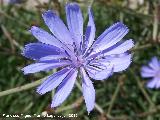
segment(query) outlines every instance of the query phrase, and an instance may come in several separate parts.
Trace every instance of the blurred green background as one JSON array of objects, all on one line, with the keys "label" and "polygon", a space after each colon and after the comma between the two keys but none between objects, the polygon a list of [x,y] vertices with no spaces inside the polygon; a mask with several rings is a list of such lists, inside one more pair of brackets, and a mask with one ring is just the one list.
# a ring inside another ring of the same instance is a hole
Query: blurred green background
[{"label": "blurred green background", "polygon": [[[94,85],[96,90],[96,107],[88,116],[81,92],[76,85],[71,94],[63,104],[54,110],[49,107],[52,99],[52,93],[50,92],[42,96],[36,93],[36,88],[32,88],[24,91],[0,97],[0,114],[18,114],[22,113],[27,114],[44,114],[48,113],[58,115],[62,115],[77,114],[78,117],[67,119],[88,120],[153,120],[160,120],[160,91],[147,89],[145,86],[146,81],[140,77],[140,67],[145,64],[154,56],[160,56],[160,39],[158,26],[160,21],[160,4],[159,0],[94,0],[96,1],[88,0],[76,0],[80,5],[83,10],[84,17],[86,18],[85,24],[88,19],[86,10],[88,5],[92,5],[92,10],[93,8],[96,27],[96,36],[100,35],[105,29],[117,21],[121,21],[128,26],[130,30],[129,34],[124,39],[132,38],[135,43],[135,47],[132,51],[133,55],[133,62],[129,68],[121,73],[116,73],[107,80],[103,81],[94,81]],[[40,79],[51,73],[36,73],[38,74],[24,76],[20,69],[34,61],[25,58],[20,54],[25,44],[32,42],[36,42],[35,38],[31,35],[28,31],[32,25],[36,25],[48,30],[41,17],[42,12],[49,9],[55,9],[57,12],[65,22],[65,16],[64,5],[69,0],[47,0],[43,2],[45,0],[22,0],[22,3],[14,4],[9,3],[9,0],[0,0],[0,92],[9,89],[24,85]]]}]

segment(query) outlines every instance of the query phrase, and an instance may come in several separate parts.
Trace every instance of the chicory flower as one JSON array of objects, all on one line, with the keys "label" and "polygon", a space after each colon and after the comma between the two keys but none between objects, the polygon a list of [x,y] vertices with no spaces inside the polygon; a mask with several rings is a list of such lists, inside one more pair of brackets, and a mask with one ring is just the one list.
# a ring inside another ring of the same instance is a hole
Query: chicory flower
[{"label": "chicory flower", "polygon": [[51,75],[38,87],[37,92],[42,95],[58,87],[53,98],[52,102],[51,107],[56,107],[65,101],[71,92],[75,82],[78,75],[82,78],[82,89],[85,102],[87,107],[87,111],[90,112],[94,108],[95,98],[95,90],[91,79],[98,80],[105,80],[115,72],[120,72],[127,69],[131,62],[131,54],[127,51],[135,45],[131,39],[124,41],[120,40],[127,34],[129,30],[123,23],[119,22],[114,24],[103,32],[98,38],[95,38],[96,27],[95,27],[93,15],[90,7],[88,7],[88,14],[89,18],[87,26],[85,31],[83,34],[83,25],[84,21],[79,5],[76,3],[68,3],[66,6],[66,13],[68,29],[61,19],[57,16],[55,11],[49,10],[44,12],[42,16],[45,23],[48,27],[51,33],[49,33],[39,27],[33,26],[30,31],[33,35],[39,42],[31,43],[26,45],[23,51],[23,55],[28,58],[35,60],[36,62],[23,68],[24,74],[34,73],[42,71],[47,71],[53,69],[60,68],[60,70],[55,73]]},{"label": "chicory flower", "polygon": [[150,88],[156,88],[156,89],[160,88],[160,62],[157,57],[153,57],[147,66],[143,66],[141,69],[141,76],[144,78],[148,78],[152,79],[148,81],[150,82],[147,83],[147,87]]}]

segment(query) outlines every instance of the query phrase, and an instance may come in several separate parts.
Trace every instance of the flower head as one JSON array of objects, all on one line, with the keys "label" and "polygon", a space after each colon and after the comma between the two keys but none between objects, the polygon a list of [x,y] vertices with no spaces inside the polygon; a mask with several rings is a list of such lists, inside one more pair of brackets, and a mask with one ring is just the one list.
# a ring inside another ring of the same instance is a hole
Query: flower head
[{"label": "flower head", "polygon": [[24,74],[34,73],[48,70],[57,68],[61,68],[61,70],[51,75],[38,87],[37,92],[43,94],[54,89],[54,88],[58,87],[52,101],[51,107],[55,107],[60,105],[69,95],[74,85],[79,70],[79,74],[82,79],[82,88],[83,94],[87,108],[87,111],[90,112],[94,108],[95,98],[95,91],[92,83],[91,78],[95,80],[102,80],[106,79],[110,76],[115,72],[119,72],[125,70],[130,65],[131,61],[131,54],[128,53],[128,50],[134,46],[133,41],[131,40],[127,40],[123,42],[121,40],[129,31],[127,27],[121,22],[117,22],[107,29],[95,40],[95,33],[96,29],[95,26],[92,12],[90,7],[88,7],[88,12],[89,20],[84,34],[83,31],[83,19],[81,11],[79,5],[76,3],[70,3],[66,5],[66,13],[68,28],[66,26],[54,11],[49,10],[43,13],[42,17],[43,17],[45,23],[48,27],[52,34],[51,34],[40,28],[33,26],[30,31],[33,35],[39,42],[26,45],[23,51],[23,55],[36,61],[36,63],[30,65],[23,68]]},{"label": "flower head", "polygon": [[149,63],[148,66],[143,66],[141,69],[141,76],[144,78],[151,78],[151,80],[147,83],[147,87],[150,88],[160,88],[160,61],[158,61],[157,57],[153,57]]}]

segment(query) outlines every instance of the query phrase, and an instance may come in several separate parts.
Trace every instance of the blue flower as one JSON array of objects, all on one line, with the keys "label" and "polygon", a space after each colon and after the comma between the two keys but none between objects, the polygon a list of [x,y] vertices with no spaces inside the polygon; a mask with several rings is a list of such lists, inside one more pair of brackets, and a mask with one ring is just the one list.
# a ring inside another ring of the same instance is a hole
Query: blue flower
[{"label": "blue flower", "polygon": [[158,61],[157,57],[153,57],[149,63],[149,65],[147,66],[143,66],[141,69],[141,76],[144,78],[153,78],[147,83],[147,87],[150,88],[160,88],[160,61]]},{"label": "blue flower", "polygon": [[19,4],[25,2],[25,0],[9,0],[9,3],[12,4]]},{"label": "blue flower", "polygon": [[40,28],[33,26],[30,31],[33,35],[39,42],[26,45],[23,51],[24,56],[31,59],[36,60],[36,63],[30,65],[23,68],[24,74],[34,73],[42,71],[46,71],[57,68],[61,68],[61,70],[51,75],[38,87],[37,92],[42,95],[58,87],[52,101],[51,107],[56,107],[60,105],[70,94],[76,80],[78,73],[82,79],[82,89],[85,102],[87,107],[87,111],[90,112],[94,108],[95,98],[95,90],[92,83],[91,78],[95,80],[102,80],[106,79],[110,76],[115,72],[119,72],[127,69],[131,62],[131,54],[127,51],[135,45],[131,39],[123,42],[121,40],[129,31],[127,27],[121,22],[117,22],[107,29],[95,40],[95,33],[96,29],[95,27],[93,15],[90,7],[88,7],[88,12],[89,20],[84,34],[83,31],[83,19],[81,11],[79,5],[76,3],[70,3],[66,5],[66,13],[68,29],[62,21],[56,14],[54,11],[49,10],[43,13],[42,17],[43,17],[45,23],[48,27],[52,34],[51,34]]}]

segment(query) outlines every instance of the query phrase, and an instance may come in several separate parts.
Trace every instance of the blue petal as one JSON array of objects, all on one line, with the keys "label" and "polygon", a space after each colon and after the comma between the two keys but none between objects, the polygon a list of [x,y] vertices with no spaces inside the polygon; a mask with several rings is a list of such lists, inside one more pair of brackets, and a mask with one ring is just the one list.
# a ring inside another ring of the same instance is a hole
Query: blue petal
[{"label": "blue petal", "polygon": [[95,42],[92,47],[94,50],[94,52],[92,54],[100,52],[103,50],[104,50],[114,45],[118,42],[127,34],[129,30],[128,29],[123,23],[119,22],[113,25],[107,29],[99,36]]},{"label": "blue petal", "polygon": [[100,53],[104,55],[102,56],[112,55],[116,54],[120,54],[124,53],[133,47],[134,47],[134,42],[130,39],[131,40],[126,40],[125,42],[118,44],[117,43],[114,47],[113,45],[113,48],[109,50],[110,49],[107,49],[101,52],[103,53]]},{"label": "blue petal", "polygon": [[62,50],[54,46],[41,43],[31,43],[26,45],[25,46],[25,47],[22,52],[22,56],[23,55],[28,58],[30,58],[34,60],[38,60],[43,57],[50,55],[65,55],[65,52]]},{"label": "blue petal", "polygon": [[[89,77],[88,76],[85,71],[83,67],[80,68],[81,75],[85,78]],[[90,84],[88,80],[86,79],[82,80],[86,83],[85,84],[89,86]]]},{"label": "blue petal", "polygon": [[[30,31],[31,31],[34,36],[41,42],[47,44],[55,46],[62,50],[65,50],[68,54],[70,56],[74,56],[73,50],[74,52],[73,46],[67,45],[66,46],[65,42],[68,42],[67,44],[68,44],[71,42],[65,41],[67,39],[65,33],[61,34],[61,38],[62,36],[64,41],[63,42],[62,42],[56,38],[52,35],[45,31],[37,27],[33,26]],[[53,13],[50,11],[48,11],[44,16],[47,14],[50,14],[50,12]],[[63,32],[63,30],[59,25],[61,31],[61,28]],[[44,18],[46,18],[45,16]],[[56,27],[58,27],[57,25]]]},{"label": "blue petal", "polygon": [[95,27],[93,15],[91,8],[90,6],[88,9],[89,20],[88,23],[86,30],[85,37],[85,44],[84,42],[86,50],[86,51],[90,48],[94,41],[95,37],[96,28]]},{"label": "blue petal", "polygon": [[160,88],[160,77],[157,77],[153,79],[157,79],[156,89],[157,87],[157,89]]},{"label": "blue petal", "polygon": [[68,27],[72,35],[73,37],[74,35],[74,41],[78,49],[80,48],[80,43],[82,42],[83,36],[83,19],[81,11],[79,5],[76,3],[70,3],[66,5],[66,14]]},{"label": "blue petal", "polygon": [[[92,65],[96,65],[97,67],[105,69],[105,65],[107,69],[108,66],[110,66],[110,69],[108,70],[113,70],[114,73],[115,72],[120,72],[128,68],[131,62],[131,59],[132,55],[127,53],[123,53],[123,54],[114,55],[110,56],[108,56],[104,58],[93,60],[89,63]],[[112,68],[113,66],[113,69]]]},{"label": "blue petal", "polygon": [[91,26],[87,26],[85,33],[85,37],[84,40],[81,45],[81,49],[84,57],[85,55],[86,57],[86,53],[89,52],[87,50],[89,49],[88,44],[91,37]]},{"label": "blue petal", "polygon": [[32,64],[27,66],[22,69],[22,70],[24,73],[25,74],[34,73],[42,71],[46,71],[47,70],[56,68],[68,65],[72,64],[71,63],[71,62],[67,60],[54,60],[50,61],[46,61]]},{"label": "blue petal", "polygon": [[59,48],[62,48],[63,46],[63,44],[57,39],[52,35],[42,29],[35,26],[32,26],[31,30],[30,30],[34,37],[41,42],[47,44],[55,46]]},{"label": "blue petal", "polygon": [[65,59],[69,57],[68,56],[64,54],[59,54],[61,55],[50,55],[40,58],[39,61],[47,61],[60,59],[65,58]]},{"label": "blue petal", "polygon": [[109,61],[111,65],[112,64],[114,67],[113,68],[113,72],[120,72],[128,68],[130,64],[132,59],[131,60],[132,55],[130,54],[125,53],[123,54],[115,55],[111,56],[107,56],[106,58],[101,60],[100,58],[99,62],[101,63],[105,65],[106,65],[107,62],[107,65]]},{"label": "blue petal", "polygon": [[86,57],[89,58],[87,59],[94,58],[99,57],[97,58],[104,57],[110,55],[116,55],[121,54],[126,52],[134,46],[134,42],[130,39],[131,40],[126,40],[125,42],[121,42],[121,41],[111,47],[104,50],[100,52],[96,53],[93,52],[93,53]]},{"label": "blue petal", "polygon": [[149,65],[152,69],[156,70],[159,70],[160,68],[160,63],[157,58],[158,57],[153,57],[151,61],[150,60]]},{"label": "blue petal", "polygon": [[51,75],[37,88],[37,92],[40,94],[44,94],[49,91],[50,91],[58,86],[62,81],[68,74],[70,71],[70,69],[69,68],[66,68],[62,69],[62,70],[55,73]]},{"label": "blue petal", "polygon": [[157,77],[154,78],[147,83],[147,87],[150,88],[160,88],[160,78],[155,78]]},{"label": "blue petal", "polygon": [[[86,66],[86,69],[90,77],[96,80],[102,80],[106,79],[113,74],[113,65],[108,62],[109,63],[105,65],[101,65],[101,63],[98,65],[90,66],[90,65]],[[92,65],[94,64],[90,64]]]},{"label": "blue petal", "polygon": [[155,76],[157,71],[156,71],[151,68],[147,66],[143,66],[141,69],[141,76],[145,78],[155,77],[153,76]]},{"label": "blue petal", "polygon": [[83,68],[81,70],[83,71],[81,73],[83,81],[82,82],[82,88],[83,94],[85,101],[88,113],[90,113],[90,111],[92,111],[94,107],[95,103],[95,90],[93,85],[91,81],[86,73]]},{"label": "blue petal", "polygon": [[132,61],[131,57],[132,59],[132,55],[130,54],[127,55],[126,55],[122,56],[124,55],[117,57],[113,58],[111,61],[111,62],[114,66],[114,67],[113,71],[116,72],[120,72],[127,69],[130,65]]},{"label": "blue petal", "polygon": [[64,103],[64,101],[69,95],[74,85],[77,75],[78,71],[74,69],[73,69],[63,81],[58,88],[53,98],[52,102],[51,107],[55,107],[59,106],[63,101]]},{"label": "blue petal", "polygon": [[73,41],[68,29],[67,28],[63,22],[56,14],[54,11],[49,10],[45,12],[44,12],[42,16],[44,20],[46,25],[49,27],[50,31],[54,34],[57,39],[58,39],[63,43],[71,48],[73,48],[72,45],[73,45]]}]

